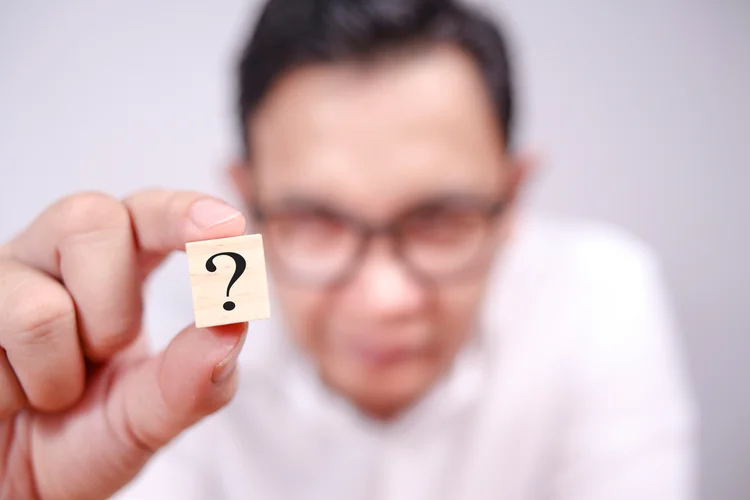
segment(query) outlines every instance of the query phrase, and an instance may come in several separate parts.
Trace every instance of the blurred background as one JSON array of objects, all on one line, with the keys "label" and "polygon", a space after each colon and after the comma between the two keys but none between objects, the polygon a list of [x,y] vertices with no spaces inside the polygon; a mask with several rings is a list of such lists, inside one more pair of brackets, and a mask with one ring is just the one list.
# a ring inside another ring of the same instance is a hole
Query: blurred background
[{"label": "blurred background", "polygon": [[[544,164],[528,196],[534,209],[611,222],[621,226],[650,244],[660,254],[682,331],[690,375],[700,407],[700,480],[703,499],[746,500],[750,497],[750,275],[750,163],[750,0],[632,0],[624,3],[587,0],[496,0],[480,2],[503,19],[513,41],[522,97],[521,143],[543,152]],[[0,0],[0,242],[9,238],[55,199],[80,190],[101,190],[119,197],[146,186],[202,190],[232,199],[220,171],[238,146],[234,118],[233,60],[259,5],[254,1],[148,0]],[[190,320],[190,293],[183,261],[177,255],[159,274],[152,290],[155,300],[185,313],[169,324],[153,306],[147,314],[164,341]]]}]

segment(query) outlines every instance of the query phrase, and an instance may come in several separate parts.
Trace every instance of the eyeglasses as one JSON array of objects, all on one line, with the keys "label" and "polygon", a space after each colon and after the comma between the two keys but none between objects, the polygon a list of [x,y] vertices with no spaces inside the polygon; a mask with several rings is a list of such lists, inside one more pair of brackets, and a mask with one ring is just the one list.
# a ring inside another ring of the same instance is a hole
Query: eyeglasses
[{"label": "eyeglasses", "polygon": [[260,226],[269,255],[280,272],[282,278],[301,284],[323,286],[343,282],[350,278],[366,257],[371,241],[381,235],[389,239],[394,252],[404,266],[418,278],[431,281],[451,280],[469,276],[478,269],[487,253],[487,242],[492,233],[493,221],[503,212],[504,204],[503,200],[454,199],[428,203],[406,211],[385,224],[373,225],[359,218],[344,214],[324,206],[302,203],[282,207],[264,209],[256,205],[250,207],[256,223]]}]

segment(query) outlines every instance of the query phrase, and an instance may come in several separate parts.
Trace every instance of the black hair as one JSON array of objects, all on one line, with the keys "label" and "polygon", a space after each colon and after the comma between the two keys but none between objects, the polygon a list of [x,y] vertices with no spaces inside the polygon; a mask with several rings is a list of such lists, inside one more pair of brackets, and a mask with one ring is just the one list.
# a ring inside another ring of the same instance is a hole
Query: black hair
[{"label": "black hair", "polygon": [[495,113],[506,146],[511,143],[514,114],[514,92],[507,45],[500,28],[482,13],[454,0],[269,0],[261,12],[254,29],[242,53],[239,68],[239,117],[243,143],[249,152],[247,124],[276,79],[289,70],[309,64],[348,61],[366,61],[387,53],[425,44],[450,43],[464,49],[477,63],[494,106]]}]

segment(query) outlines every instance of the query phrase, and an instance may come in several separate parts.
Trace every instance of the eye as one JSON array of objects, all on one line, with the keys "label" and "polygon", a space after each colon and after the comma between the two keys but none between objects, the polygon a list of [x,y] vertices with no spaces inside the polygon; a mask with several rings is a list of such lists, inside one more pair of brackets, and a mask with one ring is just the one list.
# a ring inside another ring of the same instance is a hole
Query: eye
[{"label": "eye", "polygon": [[349,264],[358,247],[358,232],[340,217],[321,211],[279,211],[266,219],[265,232],[274,260],[288,273],[314,280],[336,275]]},{"label": "eye", "polygon": [[290,212],[277,214],[268,220],[268,230],[277,243],[287,245],[295,244],[316,245],[333,242],[347,234],[349,230],[345,223],[332,215],[320,212],[303,212]]},{"label": "eye", "polygon": [[481,211],[472,208],[450,207],[434,207],[427,209],[421,210],[408,218],[405,222],[403,229],[407,238],[412,241],[440,244],[448,244],[463,241],[482,231],[484,227],[484,218]]}]

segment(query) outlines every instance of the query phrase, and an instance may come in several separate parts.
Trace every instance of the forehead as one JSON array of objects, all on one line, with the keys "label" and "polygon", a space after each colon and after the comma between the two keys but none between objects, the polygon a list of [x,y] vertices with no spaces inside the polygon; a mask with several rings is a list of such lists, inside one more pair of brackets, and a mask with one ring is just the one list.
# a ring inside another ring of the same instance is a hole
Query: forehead
[{"label": "forehead", "polygon": [[374,211],[376,206],[384,210],[397,209],[422,197],[464,192],[479,194],[496,192],[502,181],[503,145],[488,93],[472,60],[458,49],[451,47],[436,47],[422,52],[376,62],[310,66],[295,70],[284,76],[270,92],[250,125],[253,167],[260,197],[268,201],[290,196],[322,198],[334,204]]}]

